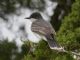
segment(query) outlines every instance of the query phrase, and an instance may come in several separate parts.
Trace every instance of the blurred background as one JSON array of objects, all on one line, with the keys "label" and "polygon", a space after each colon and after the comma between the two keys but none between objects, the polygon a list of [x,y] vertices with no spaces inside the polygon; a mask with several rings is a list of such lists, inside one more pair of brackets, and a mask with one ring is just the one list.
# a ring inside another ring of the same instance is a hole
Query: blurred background
[{"label": "blurred background", "polygon": [[51,50],[48,45],[47,42],[43,41],[43,40],[39,42],[35,48],[34,52],[33,53],[29,53],[30,47],[32,46],[30,46],[27,38],[30,38],[35,40],[36,39],[34,35],[30,32],[28,28],[30,21],[23,19],[26,17],[30,16],[33,12],[37,12],[41,13],[42,17],[43,15],[44,20],[45,20],[51,23],[54,28],[56,32],[57,33],[56,38],[59,44],[65,48],[66,50],[75,52],[80,54],[80,0],[0,0],[0,60],[80,60],[80,56],[66,53],[59,52]]}]

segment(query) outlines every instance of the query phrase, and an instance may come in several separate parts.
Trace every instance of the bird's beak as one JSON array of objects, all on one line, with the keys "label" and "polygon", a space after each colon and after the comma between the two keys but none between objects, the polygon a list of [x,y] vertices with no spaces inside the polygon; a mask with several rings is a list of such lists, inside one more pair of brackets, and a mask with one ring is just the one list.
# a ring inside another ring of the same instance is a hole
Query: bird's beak
[{"label": "bird's beak", "polygon": [[30,17],[26,17],[28,18],[24,18],[26,19],[30,19]]}]

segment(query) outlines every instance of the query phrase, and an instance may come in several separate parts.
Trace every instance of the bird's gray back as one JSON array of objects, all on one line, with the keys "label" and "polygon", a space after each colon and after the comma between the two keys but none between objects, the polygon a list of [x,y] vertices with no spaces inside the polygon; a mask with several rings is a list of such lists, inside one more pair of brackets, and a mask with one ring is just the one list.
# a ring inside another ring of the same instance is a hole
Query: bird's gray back
[{"label": "bird's gray back", "polygon": [[37,33],[44,34],[44,35],[47,34],[55,34],[55,30],[53,28],[50,23],[44,20],[36,20],[36,21],[32,23],[31,29],[32,31]]}]

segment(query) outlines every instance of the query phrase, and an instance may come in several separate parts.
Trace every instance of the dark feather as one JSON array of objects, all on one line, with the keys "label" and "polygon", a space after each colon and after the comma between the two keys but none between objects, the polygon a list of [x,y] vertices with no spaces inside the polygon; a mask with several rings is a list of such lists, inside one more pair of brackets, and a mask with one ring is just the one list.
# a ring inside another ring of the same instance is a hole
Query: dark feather
[{"label": "dark feather", "polygon": [[59,48],[60,47],[56,40],[55,40],[54,36],[47,34],[49,35],[45,36],[47,39],[48,43],[51,49],[52,48],[56,47]]}]

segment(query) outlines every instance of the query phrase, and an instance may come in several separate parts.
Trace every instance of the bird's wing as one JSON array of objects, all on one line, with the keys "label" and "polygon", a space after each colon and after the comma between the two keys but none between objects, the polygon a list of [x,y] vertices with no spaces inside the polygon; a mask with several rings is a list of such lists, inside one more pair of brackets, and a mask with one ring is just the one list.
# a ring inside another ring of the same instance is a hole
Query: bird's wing
[{"label": "bird's wing", "polygon": [[51,49],[58,48],[60,48],[60,46],[57,42],[54,36],[53,36],[49,34],[45,36],[47,39],[48,44]]},{"label": "bird's wing", "polygon": [[37,20],[37,21],[32,23],[31,31],[32,30],[34,32],[38,31],[42,33],[48,33],[46,34],[50,33],[55,35],[56,34],[54,29],[53,28],[50,23],[43,20]]},{"label": "bird's wing", "polygon": [[[50,48],[60,47],[56,41],[54,37],[55,33],[52,31],[54,31],[50,24],[49,24],[45,22],[40,22],[42,21],[39,22],[38,20],[37,22],[32,24],[32,28],[31,28],[33,32],[44,35],[47,39],[48,45],[49,43]],[[52,35],[53,35],[53,36],[52,37]]]}]

